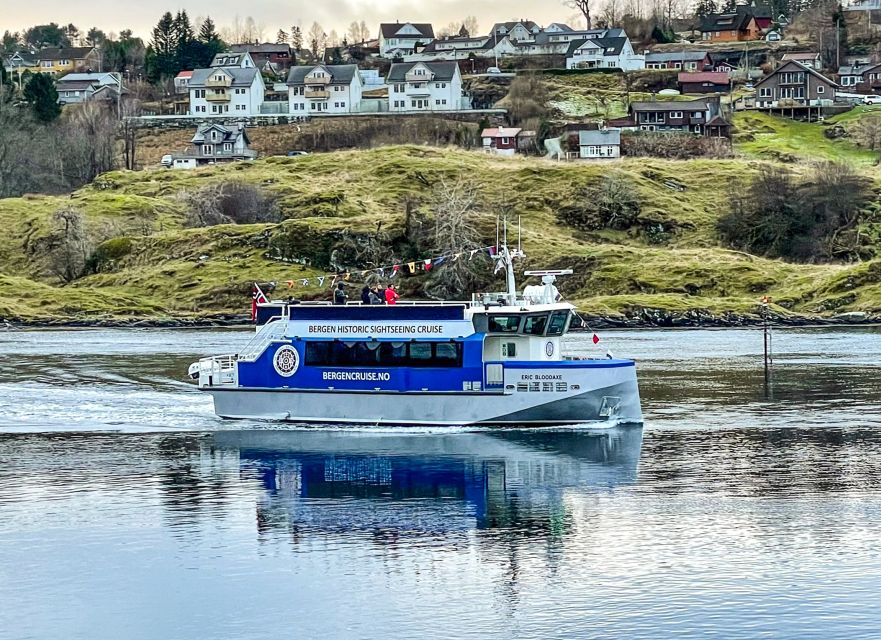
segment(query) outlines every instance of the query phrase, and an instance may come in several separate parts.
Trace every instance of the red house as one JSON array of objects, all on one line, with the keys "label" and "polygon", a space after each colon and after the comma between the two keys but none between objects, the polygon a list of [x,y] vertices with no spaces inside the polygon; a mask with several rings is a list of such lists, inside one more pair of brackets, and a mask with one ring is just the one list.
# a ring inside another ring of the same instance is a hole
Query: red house
[{"label": "red house", "polygon": [[695,73],[678,73],[678,83],[681,94],[696,94],[719,93],[728,91],[730,87],[729,73],[725,72],[699,72]]},{"label": "red house", "polygon": [[486,153],[493,153],[499,155],[513,155],[524,146],[528,139],[534,136],[533,132],[524,131],[519,128],[499,127],[484,129],[481,134],[483,149]]}]

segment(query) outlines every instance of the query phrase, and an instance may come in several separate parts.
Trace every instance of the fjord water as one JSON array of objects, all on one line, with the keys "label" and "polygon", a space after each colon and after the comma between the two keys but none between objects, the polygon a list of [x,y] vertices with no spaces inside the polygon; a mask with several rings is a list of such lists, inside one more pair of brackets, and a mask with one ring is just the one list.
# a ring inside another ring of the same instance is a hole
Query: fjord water
[{"label": "fjord water", "polygon": [[[760,330],[606,332],[599,347],[638,359],[646,422],[644,427],[551,430],[321,429],[220,421],[184,377],[187,365],[199,355],[231,352],[248,337],[240,330],[135,330],[13,331],[0,333],[0,638],[758,638],[877,638],[881,630],[877,601],[881,577],[881,425],[881,330],[864,328],[776,331],[773,398],[763,397]],[[568,343],[572,350],[588,353],[596,347],[578,336]]]}]

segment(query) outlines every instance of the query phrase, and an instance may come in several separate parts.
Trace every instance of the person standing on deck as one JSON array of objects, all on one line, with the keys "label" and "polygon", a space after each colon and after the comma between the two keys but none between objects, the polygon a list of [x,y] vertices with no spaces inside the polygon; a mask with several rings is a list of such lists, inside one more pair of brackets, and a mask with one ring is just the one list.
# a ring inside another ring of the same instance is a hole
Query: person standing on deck
[{"label": "person standing on deck", "polygon": [[367,305],[371,304],[370,297],[371,290],[370,290],[369,286],[365,285],[361,291],[361,300],[362,304]]},{"label": "person standing on deck", "polygon": [[379,305],[384,304],[384,293],[380,293],[380,290],[375,287],[369,291],[369,304],[374,305]]},{"label": "person standing on deck", "polygon": [[394,305],[399,298],[394,285],[390,285],[385,291],[385,295],[386,303],[390,305]]},{"label": "person standing on deck", "polygon": [[339,282],[336,289],[334,290],[333,299],[333,305],[345,305],[348,297],[345,291],[344,282]]}]

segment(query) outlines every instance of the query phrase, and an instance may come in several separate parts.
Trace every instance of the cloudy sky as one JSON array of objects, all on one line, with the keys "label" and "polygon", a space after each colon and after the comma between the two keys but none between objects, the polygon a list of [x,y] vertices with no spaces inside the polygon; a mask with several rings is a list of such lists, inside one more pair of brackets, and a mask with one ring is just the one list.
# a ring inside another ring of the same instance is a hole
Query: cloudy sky
[{"label": "cloudy sky", "polygon": [[278,28],[298,24],[306,30],[316,20],[328,31],[335,29],[342,35],[351,20],[365,20],[372,31],[378,31],[378,23],[397,20],[432,22],[437,30],[450,22],[471,15],[477,16],[481,32],[488,31],[494,21],[528,18],[543,24],[554,21],[574,21],[575,13],[557,0],[549,0],[539,4],[532,0],[367,0],[254,0],[244,3],[234,0],[179,0],[175,3],[151,2],[136,2],[129,0],[42,0],[38,2],[14,2],[0,14],[0,31],[21,29],[36,24],[55,22],[62,24],[73,23],[82,30],[96,26],[108,33],[130,28],[146,40],[152,27],[164,10],[186,9],[192,19],[209,15],[221,27],[232,22],[236,15],[243,19],[250,14],[265,31],[265,39],[274,40]]}]

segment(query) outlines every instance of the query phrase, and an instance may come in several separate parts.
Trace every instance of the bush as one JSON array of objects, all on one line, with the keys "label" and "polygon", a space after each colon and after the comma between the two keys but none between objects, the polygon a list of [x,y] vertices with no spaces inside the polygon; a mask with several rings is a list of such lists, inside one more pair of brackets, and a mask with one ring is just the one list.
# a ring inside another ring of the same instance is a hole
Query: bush
[{"label": "bush", "polygon": [[582,188],[577,194],[577,202],[570,206],[561,208],[558,215],[561,221],[577,229],[592,231],[603,229],[626,230],[637,223],[640,212],[640,203],[637,192],[632,180],[620,173],[609,173],[597,184]]},{"label": "bush", "polygon": [[676,159],[686,159],[703,157],[716,158],[724,158],[733,156],[730,142],[724,138],[713,138],[681,133],[668,133],[636,132],[623,135],[621,139],[622,155],[633,156],[643,156]]},{"label": "bush", "polygon": [[111,271],[119,260],[127,256],[132,252],[134,244],[131,238],[125,237],[117,237],[103,242],[97,246],[91,255],[87,265],[87,270],[94,273],[105,271]]},{"label": "bush", "polygon": [[717,227],[722,239],[732,247],[763,255],[805,261],[826,261],[834,259],[855,259],[861,256],[863,240],[857,230],[867,215],[867,208],[873,197],[869,180],[859,175],[848,165],[830,162],[816,164],[810,173],[800,178],[787,169],[773,166],[764,166],[757,177],[742,191],[735,190],[730,196],[728,213],[721,218]]},{"label": "bush", "polygon": [[221,224],[245,224],[275,222],[280,221],[280,215],[275,197],[266,194],[261,188],[239,181],[212,184],[198,190],[180,192],[177,197],[184,204],[186,211],[186,225],[192,227],[203,227]]}]

